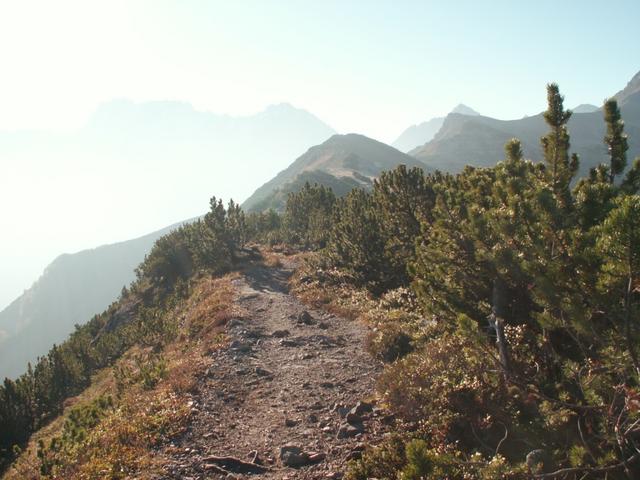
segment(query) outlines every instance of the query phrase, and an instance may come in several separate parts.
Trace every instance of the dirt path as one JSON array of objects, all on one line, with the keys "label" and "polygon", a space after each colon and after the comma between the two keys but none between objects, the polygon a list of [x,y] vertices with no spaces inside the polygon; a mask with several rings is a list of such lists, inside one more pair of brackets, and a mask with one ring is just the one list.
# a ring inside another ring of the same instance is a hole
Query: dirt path
[{"label": "dirt path", "polygon": [[210,367],[200,384],[200,390],[194,397],[194,406],[197,410],[187,433],[166,450],[167,462],[163,479],[264,478],[274,479],[295,478],[305,479],[340,478],[348,460],[359,455],[363,445],[381,436],[387,419],[381,410],[361,402],[371,398],[379,368],[362,348],[367,329],[361,324],[308,308],[287,292],[287,282],[294,266],[287,265],[278,268],[254,267],[240,279],[234,281],[238,294],[237,302],[247,313],[244,318],[231,320],[226,328],[231,341],[228,347],[215,353]]}]

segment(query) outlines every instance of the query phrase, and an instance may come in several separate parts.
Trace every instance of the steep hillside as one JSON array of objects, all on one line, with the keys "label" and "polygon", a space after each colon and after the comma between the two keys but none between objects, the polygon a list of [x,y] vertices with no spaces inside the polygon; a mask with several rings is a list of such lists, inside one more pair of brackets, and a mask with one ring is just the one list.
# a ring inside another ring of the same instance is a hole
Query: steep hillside
[{"label": "steep hillside", "polygon": [[27,362],[34,363],[37,357],[45,354],[56,343],[60,343],[72,332],[75,324],[83,324],[95,314],[101,312],[116,299],[122,288],[129,285],[135,276],[134,269],[142,261],[157,239],[179,225],[174,225],[139,238],[76,253],[62,255],[52,262],[33,286],[0,312],[0,378],[8,377],[13,378],[25,371]]},{"label": "steep hillside", "polygon": [[[548,130],[541,114],[516,120],[504,121],[482,116],[468,116],[449,114],[438,134],[428,143],[411,151],[410,154],[435,169],[452,172],[459,172],[466,164],[484,167],[491,166],[504,157],[502,146],[509,139],[515,137],[521,140],[525,156],[535,161],[542,160],[542,152],[539,139]],[[605,129],[601,110],[587,111],[583,108],[584,113],[574,113],[569,123],[572,150],[580,155],[581,162],[580,175],[586,174],[590,168],[604,161],[606,157],[606,150],[602,142]],[[619,100],[626,131],[629,136],[629,147],[628,156],[631,160],[640,154],[640,78],[637,74],[626,88],[615,95]]]},{"label": "steep hillside", "polygon": [[244,210],[257,211],[266,208],[282,208],[288,191],[294,191],[306,181],[321,183],[332,187],[338,195],[345,193],[355,186],[369,187],[373,179],[383,171],[401,164],[424,167],[421,162],[385,144],[357,134],[333,135],[322,144],[312,147],[303,155],[298,158],[287,168],[257,190],[243,204]]},{"label": "steep hillside", "polygon": [[[429,120],[410,127],[405,130],[391,145],[395,148],[403,152],[408,152],[419,146],[424,144],[432,139],[442,126],[446,117],[436,117]],[[459,104],[449,113],[454,113],[463,115],[476,116],[480,114],[464,104]]]}]

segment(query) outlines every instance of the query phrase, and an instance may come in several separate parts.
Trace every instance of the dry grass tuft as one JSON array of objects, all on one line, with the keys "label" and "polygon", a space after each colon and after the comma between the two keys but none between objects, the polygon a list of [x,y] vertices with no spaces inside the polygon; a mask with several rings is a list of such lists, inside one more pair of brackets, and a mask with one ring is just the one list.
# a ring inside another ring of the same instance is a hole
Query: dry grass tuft
[{"label": "dry grass tuft", "polygon": [[282,262],[279,254],[272,252],[264,252],[263,255],[264,259],[263,262],[265,266],[272,268],[278,268],[282,267]]},{"label": "dry grass tuft", "polygon": [[185,331],[192,337],[197,336],[207,339],[221,332],[221,328],[232,318],[241,317],[243,313],[234,303],[235,293],[232,282],[239,275],[235,273],[221,278],[203,278],[196,286],[188,302],[187,311],[185,315]]},{"label": "dry grass tuft", "polygon": [[325,310],[336,315],[351,319],[358,319],[378,306],[378,301],[363,289],[357,289],[341,278],[338,272],[326,271],[320,271],[316,268],[314,259],[317,254],[309,253],[297,255],[296,261],[301,265],[296,271],[290,283],[292,293],[306,303],[316,308]]}]

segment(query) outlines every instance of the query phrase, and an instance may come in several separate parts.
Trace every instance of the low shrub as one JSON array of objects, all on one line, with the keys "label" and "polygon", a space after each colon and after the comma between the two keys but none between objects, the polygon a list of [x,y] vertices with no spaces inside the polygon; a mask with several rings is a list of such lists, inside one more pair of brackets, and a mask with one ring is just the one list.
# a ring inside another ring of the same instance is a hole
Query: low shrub
[{"label": "low shrub", "polygon": [[401,325],[394,323],[385,325],[377,331],[370,334],[367,340],[367,349],[372,356],[386,363],[390,363],[402,358],[413,351],[412,337]]}]

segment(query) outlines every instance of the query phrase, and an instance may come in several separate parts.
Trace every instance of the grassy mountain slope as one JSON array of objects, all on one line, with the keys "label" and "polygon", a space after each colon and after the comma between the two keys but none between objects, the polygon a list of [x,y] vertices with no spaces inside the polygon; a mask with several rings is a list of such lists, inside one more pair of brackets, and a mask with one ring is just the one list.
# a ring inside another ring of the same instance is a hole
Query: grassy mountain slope
[{"label": "grassy mountain slope", "polygon": [[424,167],[423,163],[399,151],[392,147],[359,134],[348,134],[346,135],[335,135],[323,143],[312,147],[278,175],[258,189],[243,203],[243,208],[248,211],[258,211],[267,208],[282,209],[287,192],[294,191],[306,181],[318,183],[334,188],[334,192],[339,195],[346,193],[352,188],[358,186],[369,187],[373,179],[383,171],[401,164]]},{"label": "grassy mountain slope", "polygon": [[209,355],[223,345],[222,324],[234,315],[232,279],[235,273],[219,278],[201,278],[193,287],[193,293],[189,298],[163,313],[168,324],[175,325],[181,335],[152,346],[143,343],[132,346],[115,361],[113,366],[102,368],[92,375],[90,386],[79,394],[67,400],[60,415],[35,433],[9,468],[0,477],[4,480],[17,480],[43,478],[122,478],[135,472],[145,479],[162,473],[161,462],[156,447],[183,432],[192,414],[193,392],[210,362]]}]

